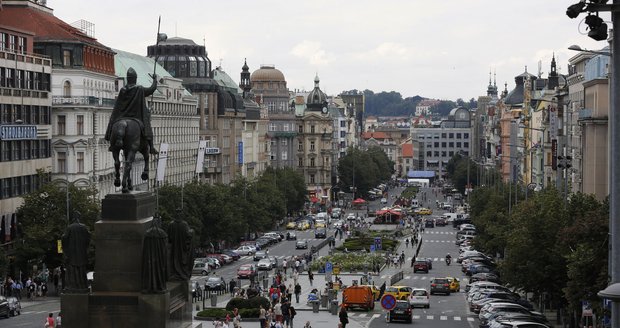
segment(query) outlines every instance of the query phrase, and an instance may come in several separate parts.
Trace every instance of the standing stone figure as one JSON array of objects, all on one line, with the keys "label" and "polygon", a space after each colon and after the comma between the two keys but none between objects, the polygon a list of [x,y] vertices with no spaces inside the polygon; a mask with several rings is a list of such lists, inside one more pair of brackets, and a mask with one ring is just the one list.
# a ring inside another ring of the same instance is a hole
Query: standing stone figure
[{"label": "standing stone figure", "polygon": [[193,232],[185,220],[182,209],[177,209],[177,214],[173,221],[168,228],[168,235],[170,247],[169,258],[170,271],[169,280],[174,281],[185,281],[190,279],[193,262],[193,254],[192,246]]},{"label": "standing stone figure", "polygon": [[143,244],[142,265],[142,293],[161,293],[166,291],[166,283],[168,276],[168,268],[167,264],[168,260],[167,248],[168,244],[168,240],[166,232],[160,228],[160,218],[156,215],[152,221],[152,226],[146,231]]},{"label": "standing stone figure", "polygon": [[79,219],[80,213],[74,210],[71,224],[66,229],[62,238],[63,252],[65,258],[66,276],[66,284],[63,282],[64,289],[71,292],[88,292],[87,269],[88,260],[87,251],[90,241],[90,233],[85,225],[80,223]]},{"label": "standing stone figure", "polygon": [[[157,154],[158,152],[153,145],[153,134],[151,126],[150,112],[148,108],[145,98],[153,94],[156,89],[157,83],[157,75],[153,76],[153,80],[152,84],[148,89],[136,84],[137,80],[137,73],[133,68],[129,68],[127,72],[127,84],[120,90],[111,115],[109,121],[105,136],[105,140],[110,141],[113,132],[112,127],[116,121],[125,118],[129,118],[134,119],[141,124],[141,135],[148,143],[151,154]],[[112,145],[109,150],[112,151]]]}]

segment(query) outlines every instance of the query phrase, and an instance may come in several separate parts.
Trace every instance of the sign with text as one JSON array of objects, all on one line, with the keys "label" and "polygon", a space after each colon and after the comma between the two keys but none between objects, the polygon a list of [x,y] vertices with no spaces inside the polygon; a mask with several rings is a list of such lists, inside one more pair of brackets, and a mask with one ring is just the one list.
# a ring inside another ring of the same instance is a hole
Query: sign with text
[{"label": "sign with text", "polygon": [[169,144],[165,143],[161,143],[160,146],[159,154],[159,158],[157,166],[157,170],[156,181],[161,182],[164,180],[166,165],[168,156]]},{"label": "sign with text", "polygon": [[37,125],[0,125],[0,140],[30,140],[37,139]]}]

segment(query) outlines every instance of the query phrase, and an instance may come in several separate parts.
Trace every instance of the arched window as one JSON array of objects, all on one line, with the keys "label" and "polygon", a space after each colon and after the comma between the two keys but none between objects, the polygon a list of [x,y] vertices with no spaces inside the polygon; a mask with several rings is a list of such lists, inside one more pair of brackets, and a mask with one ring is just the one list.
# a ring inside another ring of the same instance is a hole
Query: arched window
[{"label": "arched window", "polygon": [[71,97],[71,83],[69,81],[65,81],[63,87],[63,96],[66,97]]}]

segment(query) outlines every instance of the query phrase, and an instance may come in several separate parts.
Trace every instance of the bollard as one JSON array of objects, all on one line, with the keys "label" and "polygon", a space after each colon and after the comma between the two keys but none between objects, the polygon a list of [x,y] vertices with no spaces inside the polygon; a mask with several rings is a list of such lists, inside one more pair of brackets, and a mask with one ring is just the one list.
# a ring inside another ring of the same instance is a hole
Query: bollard
[{"label": "bollard", "polygon": [[313,301],[312,303],[312,307],[313,313],[319,313],[319,305],[320,305],[318,301]]},{"label": "bollard", "polygon": [[337,315],[338,313],[338,309],[339,305],[337,300],[332,300],[331,302],[331,306],[330,310],[332,315]]},{"label": "bollard", "polygon": [[321,297],[321,307],[327,308],[328,306],[328,295],[326,294],[322,294]]},{"label": "bollard", "polygon": [[217,294],[214,292],[212,292],[211,295],[211,306],[214,307],[217,305]]}]

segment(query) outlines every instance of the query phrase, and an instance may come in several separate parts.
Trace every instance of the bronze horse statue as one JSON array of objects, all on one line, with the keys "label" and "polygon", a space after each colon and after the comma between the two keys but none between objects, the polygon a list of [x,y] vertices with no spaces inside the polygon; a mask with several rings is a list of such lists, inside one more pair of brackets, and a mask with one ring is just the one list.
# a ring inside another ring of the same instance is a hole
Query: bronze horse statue
[{"label": "bronze horse statue", "polygon": [[[127,193],[133,190],[131,175],[132,166],[137,152],[141,153],[144,159],[144,169],[141,175],[141,180],[147,180],[149,173],[149,146],[147,140],[141,136],[141,123],[135,119],[129,118],[124,118],[114,122],[111,128],[110,145],[114,160],[115,176],[114,185],[118,187],[122,186],[122,193]],[[123,151],[124,161],[122,180],[120,174],[120,162],[119,155],[121,150]]]}]

